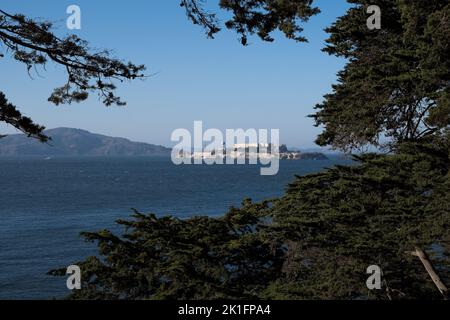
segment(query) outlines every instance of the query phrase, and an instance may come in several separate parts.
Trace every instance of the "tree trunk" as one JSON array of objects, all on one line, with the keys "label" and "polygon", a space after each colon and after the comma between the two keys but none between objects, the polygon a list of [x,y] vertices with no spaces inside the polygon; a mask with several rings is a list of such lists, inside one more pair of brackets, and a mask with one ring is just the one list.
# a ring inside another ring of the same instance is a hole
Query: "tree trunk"
[{"label": "tree trunk", "polygon": [[448,298],[448,289],[440,279],[435,270],[426,253],[421,249],[417,247],[416,247],[414,252],[411,252],[411,254],[418,257],[422,263],[436,286],[446,301]]}]

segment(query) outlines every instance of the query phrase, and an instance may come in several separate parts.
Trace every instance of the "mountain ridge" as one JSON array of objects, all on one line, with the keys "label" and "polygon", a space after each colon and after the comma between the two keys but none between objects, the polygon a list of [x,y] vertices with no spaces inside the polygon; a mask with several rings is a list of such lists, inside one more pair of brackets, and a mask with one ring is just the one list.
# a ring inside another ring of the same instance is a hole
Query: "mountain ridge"
[{"label": "mountain ridge", "polygon": [[135,142],[125,138],[108,136],[90,132],[86,130],[73,128],[62,127],[53,129],[46,130],[44,133],[53,139],[47,143],[42,143],[23,134],[19,134],[9,135],[0,139],[0,156],[157,156],[170,155],[171,149],[160,145],[156,145],[142,142]]}]

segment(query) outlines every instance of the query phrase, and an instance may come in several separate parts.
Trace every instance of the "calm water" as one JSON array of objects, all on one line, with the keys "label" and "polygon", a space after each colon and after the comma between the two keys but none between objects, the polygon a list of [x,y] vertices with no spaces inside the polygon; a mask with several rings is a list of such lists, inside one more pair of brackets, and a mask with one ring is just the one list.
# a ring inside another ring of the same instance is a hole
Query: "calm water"
[{"label": "calm water", "polygon": [[258,166],[175,166],[167,158],[56,158],[51,160],[39,159],[0,159],[0,299],[46,299],[63,296],[68,293],[65,283],[66,279],[47,276],[46,272],[51,269],[66,266],[96,253],[95,245],[84,242],[79,235],[79,231],[94,231],[105,228],[116,230],[113,222],[119,218],[127,218],[131,213],[130,208],[135,208],[142,212],[185,217],[196,215],[221,215],[232,205],[238,206],[243,198],[248,197],[258,200],[281,195],[286,185],[293,180],[294,176],[318,171],[336,164],[348,164],[349,160],[309,161],[293,161],[281,162],[279,175],[273,176],[260,176]]}]

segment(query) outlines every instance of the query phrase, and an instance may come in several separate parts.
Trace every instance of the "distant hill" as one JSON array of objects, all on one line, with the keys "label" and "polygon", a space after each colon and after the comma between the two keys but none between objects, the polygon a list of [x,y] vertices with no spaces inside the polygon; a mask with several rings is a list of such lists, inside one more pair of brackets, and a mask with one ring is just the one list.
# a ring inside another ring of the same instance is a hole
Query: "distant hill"
[{"label": "distant hill", "polygon": [[281,145],[279,149],[280,155],[280,159],[283,160],[328,160],[328,157],[324,154],[320,152],[306,152],[289,150],[287,146],[285,145]]},{"label": "distant hill", "polygon": [[53,139],[47,145],[21,134],[10,135],[0,139],[0,156],[155,156],[170,155],[171,149],[161,146],[145,143],[133,142],[127,139],[106,136],[89,132],[85,130],[69,128],[55,128],[44,132]]},{"label": "distant hill", "polygon": [[324,154],[319,152],[311,152],[313,153],[307,152],[309,153],[300,153],[299,159],[304,160],[326,160],[330,159]]}]

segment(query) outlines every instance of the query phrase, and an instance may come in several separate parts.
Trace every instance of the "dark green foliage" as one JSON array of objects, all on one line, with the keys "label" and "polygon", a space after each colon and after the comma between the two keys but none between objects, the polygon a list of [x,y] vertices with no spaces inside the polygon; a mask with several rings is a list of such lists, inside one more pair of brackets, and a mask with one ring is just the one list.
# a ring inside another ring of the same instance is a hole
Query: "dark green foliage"
[{"label": "dark green foliage", "polygon": [[138,66],[131,63],[126,63],[110,58],[107,51],[91,53],[87,42],[73,35],[60,39],[51,30],[52,24],[48,22],[37,22],[22,15],[12,15],[0,10],[0,42],[9,49],[14,59],[25,64],[29,70],[38,65],[44,65],[50,60],[65,67],[68,75],[67,83],[54,91],[48,100],[56,104],[76,102],[86,100],[90,91],[98,91],[102,100],[107,106],[114,104],[123,105],[122,100],[114,95],[115,87],[111,80],[135,79],[144,76],[140,73],[144,70],[144,66]]},{"label": "dark green foliage", "polygon": [[0,122],[4,122],[12,126],[31,137],[37,138],[39,141],[46,142],[50,139],[43,132],[45,129],[45,127],[35,124],[30,118],[24,116],[17,110],[15,106],[8,102],[3,92],[0,91]]},{"label": "dark green foliage", "polygon": [[[450,234],[449,170],[450,164],[448,149],[442,150],[429,146],[410,144],[401,147],[397,154],[388,156],[370,154],[359,157],[360,165],[349,167],[338,167],[319,174],[298,178],[288,189],[286,195],[274,204],[273,227],[274,236],[289,242],[289,261],[284,277],[279,281],[280,287],[274,291],[287,297],[318,298],[358,298],[376,294],[380,297],[429,298],[439,298],[439,294],[417,258],[407,254],[417,246],[431,249],[431,245],[448,245]],[[368,293],[365,283],[365,270],[370,265],[379,265],[384,273],[384,291]]]},{"label": "dark green foliage", "polygon": [[220,3],[221,8],[231,11],[233,14],[233,18],[226,22],[226,27],[237,31],[241,36],[241,41],[244,46],[248,41],[248,35],[257,34],[263,41],[274,41],[270,35],[273,31],[278,30],[284,33],[287,38],[306,43],[307,39],[299,34],[304,30],[298,23],[308,21],[310,17],[320,12],[318,8],[311,7],[313,0],[287,0],[283,1],[271,0],[221,0]]},{"label": "dark green foliage", "polygon": [[[90,241],[98,241],[100,253],[105,257],[104,261],[93,257],[79,264],[83,271],[83,290],[75,292],[72,298],[95,299],[205,299],[232,298],[255,298],[259,288],[272,280],[273,270],[279,268],[281,253],[258,237],[257,226],[259,219],[258,215],[268,209],[266,205],[253,205],[247,201],[241,209],[231,209],[223,218],[213,219],[206,217],[196,217],[186,220],[182,220],[170,217],[157,218],[153,215],[143,215],[136,212],[131,221],[117,221],[128,230],[121,238],[106,230],[96,233],[84,233],[85,238]],[[60,270],[58,274],[64,274],[65,270]]]},{"label": "dark green foliage", "polygon": [[[277,30],[282,32],[287,38],[306,43],[307,39],[300,34],[303,30],[299,23],[308,21],[310,17],[316,15],[321,11],[317,8],[312,6],[312,0],[287,0],[283,1],[273,0],[221,0],[219,3],[220,8],[232,12],[232,18],[225,22],[225,26],[229,29],[235,30],[240,36],[242,45],[247,45],[248,41],[248,36],[255,34],[262,40],[271,42],[273,39],[270,34]],[[181,6],[185,7],[188,17],[194,24],[198,24],[205,28],[207,35],[212,38],[214,34],[220,31],[220,27],[215,14],[208,13],[203,9],[201,0],[181,0]]]},{"label": "dark green foliage", "polygon": [[[54,90],[48,100],[57,105],[65,103],[79,102],[87,99],[90,92],[97,92],[103,103],[108,106],[113,104],[124,105],[120,98],[114,94],[115,86],[112,80],[124,81],[143,77],[144,66],[125,63],[116,59],[110,58],[108,51],[96,52],[91,52],[87,42],[73,35],[62,38],[57,37],[52,30],[52,24],[48,22],[38,22],[19,14],[12,15],[0,10],[0,48],[5,48],[12,58],[26,65],[28,71],[37,66],[44,66],[49,61],[64,66],[68,77],[66,84]],[[0,111],[0,120],[12,125],[32,137],[36,137],[42,140],[46,139],[42,132],[44,128],[33,124],[30,119],[23,117],[15,111],[14,116],[9,107],[9,113],[4,107]],[[0,58],[4,58],[4,54],[0,52]]]},{"label": "dark green foliage", "polygon": [[[333,87],[333,93],[326,95],[323,103],[317,106],[318,111],[314,116],[317,125],[325,125],[325,130],[316,141],[321,145],[331,145],[337,148],[346,149],[357,148],[368,144],[383,145],[386,141],[390,143],[415,140],[427,135],[433,134],[449,126],[449,115],[450,111],[449,96],[450,66],[448,57],[450,56],[450,4],[448,0],[431,0],[427,1],[413,0],[379,0],[375,1],[359,0],[350,0],[356,6],[327,30],[331,34],[324,52],[349,59],[349,63],[339,74],[339,83]],[[382,23],[381,30],[369,30],[366,26],[367,15],[364,9],[371,4],[379,5],[382,13]]]},{"label": "dark green foliage", "polygon": [[217,19],[215,14],[209,13],[203,9],[203,1],[199,0],[181,0],[180,6],[185,8],[188,19],[194,24],[202,26],[206,31],[206,33],[209,38],[213,38],[216,33],[220,31],[219,23]]}]

